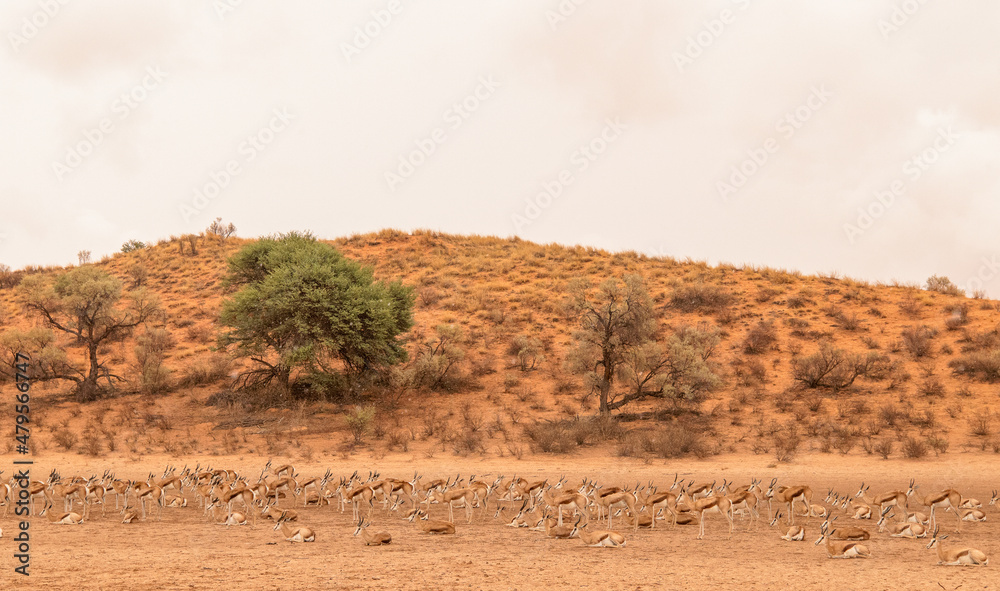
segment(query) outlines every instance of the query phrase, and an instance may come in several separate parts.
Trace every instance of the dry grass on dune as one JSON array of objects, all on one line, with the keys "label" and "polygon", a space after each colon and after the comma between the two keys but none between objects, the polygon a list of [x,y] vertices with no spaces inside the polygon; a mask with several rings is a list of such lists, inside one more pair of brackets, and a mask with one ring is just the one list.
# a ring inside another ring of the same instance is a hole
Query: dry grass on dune
[{"label": "dry grass on dune", "polygon": [[[347,256],[373,267],[376,278],[401,280],[416,289],[415,326],[408,339],[413,350],[438,337],[437,325],[455,325],[464,356],[449,380],[431,388],[408,390],[389,400],[284,401],[274,410],[266,404],[226,404],[219,396],[236,366],[214,348],[226,260],[248,240],[205,236],[173,239],[97,262],[129,285],[143,284],[160,297],[166,313],[158,323],[174,340],[163,361],[170,377],[164,393],[130,394],[81,406],[68,402],[65,384],[37,384],[36,454],[64,451],[99,456],[187,455],[248,453],[303,458],[418,451],[427,456],[523,458],[532,454],[579,454],[588,450],[647,459],[752,453],[783,462],[810,451],[855,457],[926,458],[968,452],[1000,452],[996,378],[1000,380],[1000,303],[902,285],[878,285],[829,275],[810,276],[774,269],[704,263],[490,237],[384,231],[329,241]],[[683,326],[716,326],[722,339],[712,357],[725,384],[697,407],[646,415],[665,408],[653,401],[629,406],[624,421],[611,425],[585,418],[596,414],[595,401],[563,364],[576,327],[562,309],[567,285],[576,276],[598,281],[631,273],[644,277],[664,335]],[[0,331],[30,325],[9,288],[0,288]],[[111,366],[126,375],[134,374],[135,336],[106,350]],[[356,438],[348,420],[357,405],[374,404],[375,416]],[[860,371],[823,370],[852,367],[867,363]],[[73,356],[82,349],[64,340]]]}]

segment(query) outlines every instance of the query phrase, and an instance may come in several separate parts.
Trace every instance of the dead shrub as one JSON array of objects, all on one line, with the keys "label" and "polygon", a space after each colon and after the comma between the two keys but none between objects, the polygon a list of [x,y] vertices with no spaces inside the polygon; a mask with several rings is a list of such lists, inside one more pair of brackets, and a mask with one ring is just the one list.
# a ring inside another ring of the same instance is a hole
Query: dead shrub
[{"label": "dead shrub", "polygon": [[992,349],[984,351],[973,351],[962,355],[948,364],[956,374],[963,375],[985,382],[993,383],[1000,380],[1000,349]]},{"label": "dead shrub", "polygon": [[71,451],[77,444],[79,439],[77,435],[66,427],[52,433],[53,441],[65,451]]},{"label": "dead shrub", "polygon": [[973,436],[986,438],[992,435],[992,421],[990,415],[981,415],[973,417],[969,420],[970,432]]},{"label": "dead shrub", "polygon": [[969,309],[968,303],[963,303],[948,310],[949,316],[945,322],[946,329],[950,331],[956,330],[969,323],[969,319],[968,315]]},{"label": "dead shrub", "polygon": [[733,374],[739,384],[745,387],[755,387],[768,383],[767,370],[764,364],[759,359],[745,359],[737,357],[731,364]]},{"label": "dead shrub", "polygon": [[752,327],[748,332],[743,342],[743,352],[755,355],[764,353],[772,347],[777,340],[777,334],[772,321],[761,321]]},{"label": "dead shrub", "polygon": [[837,313],[835,317],[841,328],[850,332],[857,331],[861,326],[861,320],[855,312],[845,313],[841,311]]},{"label": "dead shrub", "polygon": [[882,457],[882,459],[887,459],[893,453],[894,449],[893,440],[886,438],[884,438],[874,445],[873,448],[875,453]]},{"label": "dead shrub", "polygon": [[79,450],[83,453],[92,457],[97,457],[102,454],[104,447],[99,433],[95,430],[88,430],[84,435],[80,442],[81,446]]},{"label": "dead shrub", "polygon": [[935,397],[939,398],[944,397],[946,393],[945,388],[940,379],[935,376],[932,376],[925,379],[918,388],[918,393],[927,397]]},{"label": "dead shrub", "polygon": [[185,373],[178,379],[177,386],[184,388],[190,388],[201,385],[214,383],[228,377],[230,361],[229,357],[222,354],[215,353],[201,356],[187,367]]},{"label": "dead shrub", "polygon": [[531,425],[524,425],[525,434],[535,447],[541,452],[563,454],[573,452],[578,445],[575,437],[562,422],[537,422]]},{"label": "dead shrub", "polygon": [[907,436],[902,443],[902,452],[905,458],[910,459],[920,459],[926,456],[928,452],[928,447],[926,443],[912,436]]},{"label": "dead shrub", "polygon": [[922,358],[933,354],[933,345],[932,340],[937,334],[937,330],[926,325],[906,327],[901,333],[902,343],[906,350],[915,358]]},{"label": "dead shrub", "polygon": [[940,455],[946,453],[949,447],[949,443],[947,439],[937,436],[929,436],[927,439],[927,443],[934,451],[936,455]]},{"label": "dead shrub", "polygon": [[683,284],[673,290],[670,297],[672,306],[683,312],[690,313],[695,312],[710,313],[717,312],[729,307],[735,300],[734,296],[719,286],[698,282],[697,283]]},{"label": "dead shrub", "polygon": [[692,455],[699,457],[705,457],[707,450],[704,444],[702,432],[691,424],[674,422],[667,425],[655,435],[651,443],[652,451],[662,458],[674,458]]},{"label": "dead shrub", "polygon": [[795,456],[801,443],[801,439],[794,424],[790,423],[781,431],[773,435],[774,451],[776,460],[783,463],[790,462]]},{"label": "dead shrub", "polygon": [[464,429],[458,433],[452,441],[453,450],[456,455],[464,456],[473,453],[485,453],[486,450],[483,444],[483,433],[469,429]]}]

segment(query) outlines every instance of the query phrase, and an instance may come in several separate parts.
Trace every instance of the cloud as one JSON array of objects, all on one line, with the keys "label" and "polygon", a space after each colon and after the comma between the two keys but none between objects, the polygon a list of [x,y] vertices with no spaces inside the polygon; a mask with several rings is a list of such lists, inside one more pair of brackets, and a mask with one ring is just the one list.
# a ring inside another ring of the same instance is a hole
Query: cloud
[{"label": "cloud", "polygon": [[159,59],[184,35],[194,16],[194,2],[160,2],[146,1],[126,2],[119,0],[90,0],[69,3],[51,18],[51,23],[24,47],[20,56],[27,64],[56,78],[77,83],[85,83],[90,79],[110,71],[141,68],[153,60]]}]

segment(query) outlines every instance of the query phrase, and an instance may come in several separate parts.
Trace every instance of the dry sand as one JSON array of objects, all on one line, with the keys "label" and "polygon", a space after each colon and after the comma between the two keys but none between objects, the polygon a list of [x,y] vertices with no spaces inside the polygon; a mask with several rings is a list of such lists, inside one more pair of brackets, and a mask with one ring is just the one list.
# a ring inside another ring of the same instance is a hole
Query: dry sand
[{"label": "dry sand", "polygon": [[[626,548],[586,548],[580,540],[549,540],[544,533],[506,527],[479,512],[471,526],[458,517],[456,536],[431,536],[418,533],[416,526],[375,508],[373,529],[390,531],[394,539],[389,547],[366,547],[353,534],[351,512],[341,513],[334,507],[299,507],[301,523],[317,531],[316,543],[291,544],[262,519],[253,527],[225,527],[207,522],[190,493],[191,507],[164,510],[162,520],[122,525],[112,510],[102,519],[99,508],[83,525],[54,525],[39,517],[32,518],[31,577],[13,575],[16,522],[12,513],[0,519],[4,534],[0,542],[0,588],[69,589],[521,589],[550,588],[649,589],[905,589],[1000,589],[996,567],[938,567],[935,553],[924,548],[928,540],[903,540],[876,533],[874,524],[841,517],[838,524],[862,525],[873,531],[870,560],[830,560],[822,547],[814,546],[821,518],[806,518],[807,540],[790,544],[779,539],[782,532],[763,523],[755,531],[739,520],[731,538],[721,516],[708,518],[706,539],[696,541],[697,527],[660,528],[627,533]],[[651,480],[665,487],[676,473],[702,481],[726,478],[744,484],[752,477],[777,478],[784,484],[808,484],[814,491],[813,503],[822,503],[828,488],[853,494],[864,479],[874,492],[903,487],[912,476],[926,491],[954,486],[965,495],[988,503],[991,489],[1000,486],[1000,455],[965,453],[918,461],[885,461],[832,454],[803,454],[791,464],[773,465],[770,456],[725,456],[707,460],[653,461],[578,455],[565,457],[534,456],[523,459],[387,456],[377,461],[363,458],[322,460],[295,466],[301,474],[321,474],[328,467],[337,475],[377,468],[385,475],[408,478],[417,468],[426,478],[473,473],[557,479],[564,474],[572,485],[586,476],[604,483],[628,485]],[[119,476],[139,478],[168,464],[194,464],[198,458],[144,458],[140,463],[87,459],[80,456],[51,454],[34,466],[33,477],[42,478],[55,466],[64,476],[116,470]],[[955,533],[955,517],[950,512],[941,517],[942,530],[950,533],[949,544],[975,546],[997,560],[1000,513],[996,507],[986,507],[987,523],[962,523],[962,533]],[[259,473],[263,459],[246,457],[210,457],[212,466]],[[447,518],[447,510],[435,504],[431,517]],[[6,457],[1,465],[9,467],[14,458]]]}]

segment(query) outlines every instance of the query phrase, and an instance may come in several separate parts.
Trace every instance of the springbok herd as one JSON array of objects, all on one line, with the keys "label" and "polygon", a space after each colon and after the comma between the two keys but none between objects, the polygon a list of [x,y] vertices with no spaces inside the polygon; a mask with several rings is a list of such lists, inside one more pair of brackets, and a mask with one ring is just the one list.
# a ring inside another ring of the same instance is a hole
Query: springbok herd
[{"label": "springbok herd", "polygon": [[[38,514],[54,524],[79,524],[90,518],[96,504],[105,519],[113,495],[115,510],[123,523],[162,519],[164,508],[182,510],[196,499],[206,521],[228,526],[255,524],[258,519],[270,519],[283,538],[291,542],[314,542],[317,532],[299,522],[317,506],[335,506],[342,514],[350,504],[355,534],[369,546],[391,544],[391,534],[368,531],[374,513],[388,520],[392,514],[414,523],[418,532],[443,535],[456,534],[455,509],[464,510],[466,523],[471,524],[478,510],[479,518],[543,533],[550,538],[578,538],[591,547],[625,547],[626,535],[612,528],[617,521],[621,530],[664,527],[698,526],[697,540],[704,539],[709,516],[727,522],[731,537],[738,518],[757,531],[765,504],[770,527],[786,521],[788,528],[780,538],[789,542],[806,540],[806,529],[794,523],[797,517],[823,518],[815,545],[823,544],[829,558],[868,558],[873,555],[865,543],[878,533],[898,538],[931,538],[926,549],[936,549],[940,565],[988,565],[988,557],[977,548],[947,547],[937,521],[945,513],[952,512],[958,532],[965,522],[985,522],[987,507],[996,505],[999,496],[994,489],[986,509],[978,499],[967,498],[954,488],[923,493],[911,478],[908,488],[874,494],[863,482],[857,492],[842,494],[830,489],[821,504],[808,485],[785,486],[772,479],[766,488],[758,478],[740,487],[723,479],[722,484],[675,478],[662,492],[653,482],[626,487],[605,485],[586,479],[574,488],[565,479],[528,481],[519,477],[427,479],[416,473],[408,480],[385,478],[371,471],[365,479],[357,473],[335,479],[329,469],[323,476],[303,477],[289,465],[272,467],[270,460],[254,479],[227,469],[184,468],[179,474],[169,465],[160,477],[150,474],[145,481],[119,479],[108,470],[101,476],[63,478],[54,470],[46,481],[32,481],[28,489],[30,514],[36,514],[36,501],[42,505]],[[20,490],[13,480],[0,483],[0,499],[6,516]],[[839,518],[876,522],[871,528],[836,524]],[[442,519],[428,518],[434,504]],[[57,500],[63,503],[62,511],[53,510]]]}]

